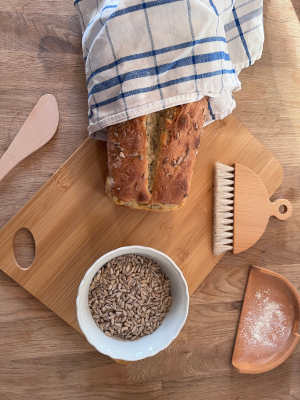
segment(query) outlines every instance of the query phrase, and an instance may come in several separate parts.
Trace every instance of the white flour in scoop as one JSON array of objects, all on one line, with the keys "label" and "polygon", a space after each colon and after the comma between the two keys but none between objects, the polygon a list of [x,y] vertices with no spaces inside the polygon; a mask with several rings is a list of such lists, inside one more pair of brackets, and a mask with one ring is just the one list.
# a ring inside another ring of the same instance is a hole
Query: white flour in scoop
[{"label": "white flour in scoop", "polygon": [[255,294],[255,303],[254,305],[255,309],[249,311],[244,318],[244,325],[241,332],[241,336],[246,340],[248,345],[257,345],[273,347],[277,345],[281,338],[288,334],[287,320],[282,305],[281,305],[270,299],[271,289],[263,289],[257,291]]}]

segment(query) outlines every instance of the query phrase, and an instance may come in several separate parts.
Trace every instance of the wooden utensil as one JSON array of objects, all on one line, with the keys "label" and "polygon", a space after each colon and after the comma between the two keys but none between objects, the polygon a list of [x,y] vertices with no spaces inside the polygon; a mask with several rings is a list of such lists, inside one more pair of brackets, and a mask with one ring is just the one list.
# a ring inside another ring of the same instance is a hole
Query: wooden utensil
[{"label": "wooden utensil", "polygon": [[270,216],[274,216],[281,220],[285,220],[291,216],[292,212],[292,205],[287,199],[279,199],[273,202],[269,201],[269,194],[263,182],[259,176],[249,168],[236,162],[233,167],[217,162],[215,168],[215,176],[214,237],[214,254],[219,255],[231,249],[235,255],[253,246],[260,239],[266,228]]},{"label": "wooden utensil", "polygon": [[0,160],[0,181],[20,162],[28,156],[46,144],[54,135],[57,129],[59,118],[58,106],[54,96],[50,94],[45,94],[40,98],[9,147]]},{"label": "wooden utensil", "polygon": [[[183,272],[188,283],[190,294],[194,292],[221,258],[212,254],[212,193],[214,164],[218,160],[228,164],[240,162],[254,170],[264,182],[270,195],[278,188],[282,180],[282,169],[279,163],[273,156],[233,115],[222,121],[218,121],[205,128],[202,136],[190,194],[185,206],[174,213],[155,213],[132,210],[114,205],[104,192],[104,184],[106,176],[106,157],[105,144],[87,139],[83,144],[22,210],[0,231],[0,268],[74,328],[79,330],[76,319],[75,302],[78,286],[85,272],[94,261],[106,252],[121,246],[130,245],[141,245],[153,247],[171,256]],[[26,270],[22,269],[17,265],[14,254],[13,245],[16,232],[23,227],[27,228],[32,232],[36,246],[36,256],[30,268]]]},{"label": "wooden utensil", "polygon": [[232,360],[232,365],[242,373],[256,374],[268,371],[276,367],[286,360],[292,353],[300,339],[299,327],[300,313],[300,298],[296,289],[286,278],[279,274],[263,268],[253,267],[250,270],[236,339],[234,349]]}]

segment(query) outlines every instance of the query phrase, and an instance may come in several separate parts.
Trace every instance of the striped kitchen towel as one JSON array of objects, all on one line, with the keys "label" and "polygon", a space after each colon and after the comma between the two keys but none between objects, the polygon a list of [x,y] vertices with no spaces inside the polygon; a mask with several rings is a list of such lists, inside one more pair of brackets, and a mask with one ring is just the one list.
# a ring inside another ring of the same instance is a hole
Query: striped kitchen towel
[{"label": "striped kitchen towel", "polygon": [[231,93],[241,88],[238,74],[242,69],[251,65],[261,56],[264,38],[263,23],[263,0],[75,0],[75,5],[79,13],[83,32],[82,43],[88,94],[89,122],[89,133],[94,137],[103,138],[103,128],[110,125],[173,106],[199,100],[204,96],[209,96],[209,122],[215,119],[221,119],[231,113],[236,104]]}]

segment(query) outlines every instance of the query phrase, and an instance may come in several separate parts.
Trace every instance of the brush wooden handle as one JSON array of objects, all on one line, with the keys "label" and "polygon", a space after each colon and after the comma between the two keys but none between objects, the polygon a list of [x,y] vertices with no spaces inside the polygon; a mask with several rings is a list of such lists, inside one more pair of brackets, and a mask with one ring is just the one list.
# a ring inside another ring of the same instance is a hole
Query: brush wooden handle
[{"label": "brush wooden handle", "polygon": [[0,181],[21,161],[47,143],[54,135],[57,129],[59,118],[58,106],[54,96],[50,94],[46,94],[41,97],[33,109],[9,147],[0,160]]},{"label": "brush wooden handle", "polygon": [[289,218],[292,214],[292,205],[289,200],[285,199],[278,199],[273,202],[270,202],[270,215],[275,217],[281,220],[285,220]]}]

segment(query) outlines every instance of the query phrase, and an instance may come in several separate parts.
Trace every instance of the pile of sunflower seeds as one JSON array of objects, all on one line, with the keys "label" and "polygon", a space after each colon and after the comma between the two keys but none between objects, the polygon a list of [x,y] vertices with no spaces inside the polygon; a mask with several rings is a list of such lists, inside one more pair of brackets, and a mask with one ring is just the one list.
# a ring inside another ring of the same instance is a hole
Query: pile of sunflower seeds
[{"label": "pile of sunflower seeds", "polygon": [[126,340],[135,340],[151,333],[159,327],[170,307],[172,303],[170,281],[162,271],[157,263],[148,257],[132,254],[127,254],[113,259],[100,269],[95,275],[90,286],[88,300],[92,316],[99,328],[101,328],[106,335]]}]

